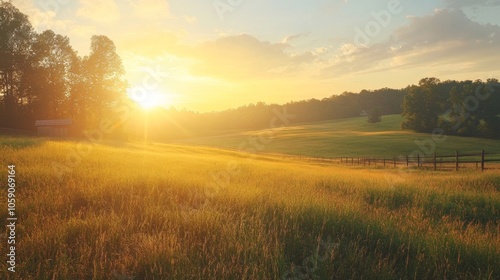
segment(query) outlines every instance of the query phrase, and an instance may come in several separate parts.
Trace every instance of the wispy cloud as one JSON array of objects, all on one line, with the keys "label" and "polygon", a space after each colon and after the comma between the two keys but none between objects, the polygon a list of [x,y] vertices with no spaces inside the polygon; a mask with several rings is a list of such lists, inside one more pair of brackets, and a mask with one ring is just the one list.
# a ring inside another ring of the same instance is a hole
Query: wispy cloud
[{"label": "wispy cloud", "polygon": [[291,43],[291,42],[296,40],[300,38],[309,35],[306,33],[301,33],[299,34],[295,34],[287,36],[284,39],[283,37],[282,43],[287,44]]}]

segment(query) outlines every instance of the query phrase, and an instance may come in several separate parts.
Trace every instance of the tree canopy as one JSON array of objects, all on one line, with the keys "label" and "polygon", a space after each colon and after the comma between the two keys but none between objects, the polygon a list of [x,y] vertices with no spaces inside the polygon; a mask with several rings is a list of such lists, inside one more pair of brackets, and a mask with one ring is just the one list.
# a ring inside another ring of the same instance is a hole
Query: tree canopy
[{"label": "tree canopy", "polygon": [[85,57],[79,57],[71,45],[68,37],[56,33],[51,30],[47,30],[39,34],[35,32],[27,16],[23,14],[13,5],[4,1],[0,5],[0,127],[27,129],[32,129],[35,120],[40,119],[73,118],[81,129],[94,125],[111,109],[124,100],[127,84],[124,76],[125,72],[120,58],[116,52],[116,48],[112,40],[105,36],[95,36],[91,37],[90,55]]},{"label": "tree canopy", "polygon": [[403,116],[406,118],[402,125],[404,129],[414,130],[418,132],[432,132],[437,129],[443,129],[447,134],[467,136],[490,137],[500,138],[500,85],[497,79],[489,79],[485,82],[480,80],[459,82],[455,81],[448,81],[442,82],[435,78],[427,78],[421,80],[418,86],[411,87],[403,102]]}]

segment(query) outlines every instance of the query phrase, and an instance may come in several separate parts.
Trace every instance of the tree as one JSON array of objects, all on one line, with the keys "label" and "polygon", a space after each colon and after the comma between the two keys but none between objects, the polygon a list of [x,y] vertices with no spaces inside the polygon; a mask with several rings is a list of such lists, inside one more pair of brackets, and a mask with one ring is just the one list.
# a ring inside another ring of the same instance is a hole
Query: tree
[{"label": "tree", "polygon": [[32,47],[33,53],[30,59],[31,65],[29,73],[23,81],[23,87],[30,101],[29,106],[35,119],[47,119],[69,117],[68,101],[70,96],[72,83],[72,73],[75,70],[78,59],[76,53],[71,46],[69,42],[69,38],[56,34],[52,30],[47,30],[41,34],[37,35]]},{"label": "tree", "polygon": [[73,124],[76,132],[81,133],[85,130],[87,123],[90,108],[87,104],[89,86],[88,88],[87,80],[84,69],[84,60],[78,56],[70,73],[71,86],[69,99],[68,106],[68,110],[69,114],[73,120]]},{"label": "tree", "polygon": [[451,108],[449,116],[449,133],[455,133],[460,135],[469,136],[498,137],[500,128],[500,97],[498,89],[498,82],[494,79],[490,79],[485,83],[480,80],[474,81],[466,81],[455,87],[449,92],[449,101]]},{"label": "tree", "polygon": [[104,117],[107,111],[119,105],[124,98],[127,83],[124,77],[125,72],[120,58],[117,54],[115,44],[105,36],[93,36],[91,40],[91,54],[83,59],[78,56],[71,46],[68,37],[56,34],[51,29],[36,35],[27,17],[11,4],[0,0],[0,126],[33,129],[33,120],[70,117],[77,119],[82,129],[94,125]]},{"label": "tree", "polygon": [[87,126],[93,126],[104,117],[106,111],[118,106],[124,100],[127,83],[124,77],[125,72],[122,63],[121,59],[116,52],[116,48],[112,40],[105,36],[93,36],[91,40],[91,52],[89,56],[85,58],[81,61],[79,86],[84,88],[79,89],[79,100],[80,111],[88,112],[85,121]]},{"label": "tree", "polygon": [[419,86],[414,86],[410,88],[408,93],[405,97],[402,104],[403,112],[403,116],[407,119],[402,122],[402,129],[407,129],[414,130],[418,132],[431,132],[438,127],[438,122],[441,111],[441,103],[436,93],[437,86],[439,82],[439,79],[433,78],[425,78],[420,81]]},{"label": "tree", "polygon": [[31,51],[31,45],[34,33],[33,29],[26,15],[22,14],[19,10],[10,3],[1,1],[0,6],[0,90],[1,112],[0,125],[10,127],[17,127],[23,119],[21,115],[23,107],[27,101],[23,99],[21,89],[21,81],[23,76],[26,71],[27,61]]},{"label": "tree", "polygon": [[[475,91],[475,95],[480,101],[478,111],[479,118],[483,121],[482,130],[483,136],[498,138],[500,138],[500,85],[498,79],[488,79],[486,82],[478,86]],[[484,100],[480,100],[484,98]]]},{"label": "tree", "polygon": [[381,120],[382,114],[380,113],[380,109],[377,107],[370,111],[370,113],[368,115],[368,122],[371,123],[377,123],[383,121]]}]

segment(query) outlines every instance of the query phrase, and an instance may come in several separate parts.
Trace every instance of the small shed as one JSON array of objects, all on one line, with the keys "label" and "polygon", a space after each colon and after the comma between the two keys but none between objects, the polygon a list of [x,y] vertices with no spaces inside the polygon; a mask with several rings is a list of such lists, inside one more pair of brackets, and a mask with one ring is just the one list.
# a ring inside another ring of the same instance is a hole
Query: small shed
[{"label": "small shed", "polygon": [[56,120],[37,120],[35,123],[35,127],[37,128],[37,132],[38,136],[53,137],[65,137],[69,136],[71,128],[73,124],[73,119],[58,119]]}]

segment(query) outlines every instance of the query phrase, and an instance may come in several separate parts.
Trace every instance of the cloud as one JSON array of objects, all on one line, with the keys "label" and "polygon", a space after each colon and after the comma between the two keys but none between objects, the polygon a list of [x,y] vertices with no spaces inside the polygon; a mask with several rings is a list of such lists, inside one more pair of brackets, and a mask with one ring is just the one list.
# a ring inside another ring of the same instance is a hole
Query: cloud
[{"label": "cloud", "polygon": [[440,10],[429,16],[410,18],[410,24],[395,31],[391,39],[385,42],[367,47],[360,47],[349,44],[342,46],[338,51],[338,55],[331,60],[331,65],[325,69],[323,73],[328,76],[386,70],[400,68],[420,67],[425,68],[433,67],[447,70],[451,72],[456,71],[486,71],[499,68],[500,58],[497,54],[500,47],[500,26],[488,24],[480,24],[472,21],[460,10]]},{"label": "cloud", "polygon": [[487,6],[500,6],[500,0],[444,0],[445,4],[449,7],[454,8],[470,7]]},{"label": "cloud", "polygon": [[410,25],[399,29],[395,34],[397,39],[411,46],[416,46],[424,44],[432,44],[451,41],[459,41],[465,43],[480,41],[483,42],[489,42],[492,34],[499,31],[500,27],[496,25],[487,24],[485,25],[474,22],[471,20],[461,11],[439,10],[433,15],[419,18],[413,17]]},{"label": "cloud", "polygon": [[151,57],[156,57],[161,56],[167,53],[181,54],[187,46],[180,45],[178,36],[172,32],[159,29],[148,29],[148,33],[144,32],[142,28],[137,28],[129,31],[128,33],[123,33],[117,40],[120,46],[122,46],[122,50],[139,55]]},{"label": "cloud", "polygon": [[78,16],[97,22],[104,23],[113,23],[117,22],[120,18],[120,14],[118,6],[114,0],[102,0],[98,1],[88,0],[79,0],[79,4],[80,6],[77,12]]},{"label": "cloud", "polygon": [[291,46],[284,43],[273,43],[260,40],[248,34],[225,36],[212,40],[189,45],[181,41],[180,37],[170,31],[156,30],[151,30],[147,33],[136,31],[131,33],[123,34],[118,41],[122,50],[130,54],[159,58],[172,55],[184,61],[187,68],[191,74],[195,76],[227,80],[245,80],[284,77],[300,73],[314,64],[317,58],[317,53],[307,51],[296,53],[288,52]]},{"label": "cloud", "polygon": [[142,19],[153,20],[163,19],[169,17],[170,11],[169,4],[167,0],[133,0],[131,2],[132,8],[134,12],[134,16]]},{"label": "cloud", "polygon": [[302,34],[298,34],[290,35],[286,37],[282,40],[282,43],[286,44],[290,44],[289,43],[302,37],[307,35],[309,34],[305,34],[301,33]]},{"label": "cloud", "polygon": [[196,75],[215,77],[229,79],[241,79],[264,78],[278,77],[291,75],[297,71],[303,66],[310,64],[316,59],[316,55],[311,52],[307,52],[295,54],[290,54],[285,51],[291,46],[284,43],[274,43],[262,41],[248,34],[242,34],[240,35],[223,37],[215,40],[201,43],[193,47],[187,54],[191,58],[196,61],[191,68],[191,72]]},{"label": "cloud", "polygon": [[59,6],[50,7],[41,7],[35,6],[35,3],[28,1],[23,1],[15,4],[20,11],[28,16],[31,23],[36,30],[36,31],[40,32],[44,31],[48,29],[52,29],[66,25],[69,22],[67,21],[56,20],[56,11],[59,10]]},{"label": "cloud", "polygon": [[64,3],[61,1],[55,2],[35,1],[20,1],[15,5],[20,11],[28,16],[36,32],[40,33],[49,29],[59,34],[66,36],[70,36],[73,47],[82,53],[86,53],[88,49],[88,42],[90,37],[94,34],[96,34],[96,27],[92,25],[86,25],[77,23],[73,17],[69,19],[62,16],[70,10],[70,2]]}]

